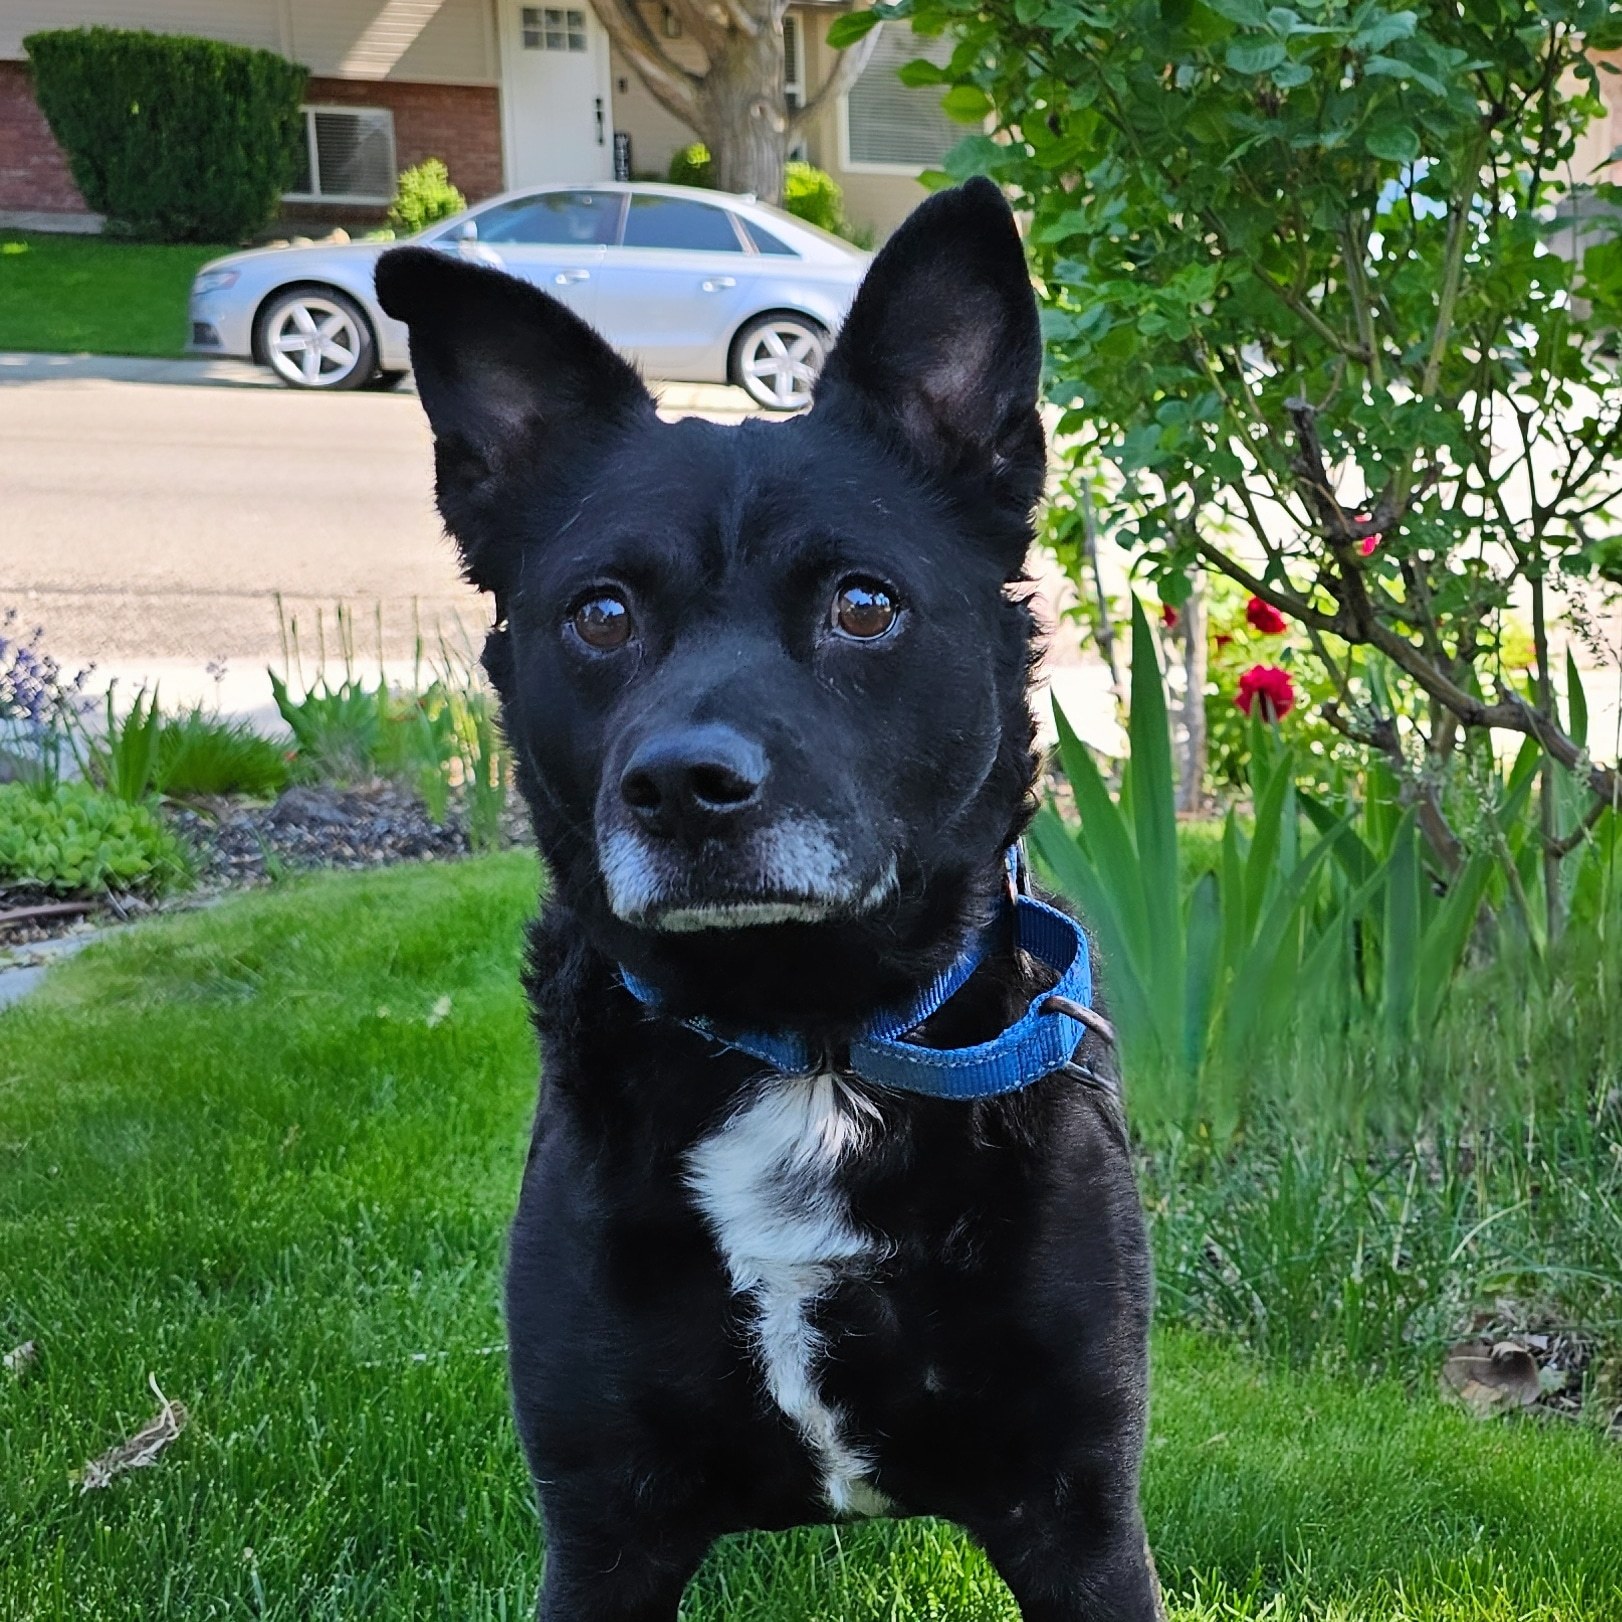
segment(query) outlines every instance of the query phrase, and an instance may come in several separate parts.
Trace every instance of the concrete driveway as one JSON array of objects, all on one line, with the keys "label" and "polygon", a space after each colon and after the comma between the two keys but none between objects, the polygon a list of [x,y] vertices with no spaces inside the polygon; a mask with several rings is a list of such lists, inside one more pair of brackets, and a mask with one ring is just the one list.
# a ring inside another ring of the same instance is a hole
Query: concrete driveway
[{"label": "concrete driveway", "polygon": [[[477,647],[486,615],[476,596],[461,580],[431,501],[431,440],[412,392],[308,395],[265,384],[256,369],[233,365],[0,356],[0,603],[46,629],[46,646],[67,669],[95,663],[100,677],[161,681],[166,706],[216,696],[206,664],[223,661],[229,673],[217,694],[226,709],[261,714],[270,701],[264,667],[282,663],[275,596],[298,621],[309,670],[321,611],[333,651],[333,606],[344,601],[355,613],[359,655],[375,671],[379,611],[384,655],[394,673],[409,669],[417,624],[432,642],[463,627]],[[740,391],[673,386],[664,390],[665,411],[737,420],[749,405]]]}]

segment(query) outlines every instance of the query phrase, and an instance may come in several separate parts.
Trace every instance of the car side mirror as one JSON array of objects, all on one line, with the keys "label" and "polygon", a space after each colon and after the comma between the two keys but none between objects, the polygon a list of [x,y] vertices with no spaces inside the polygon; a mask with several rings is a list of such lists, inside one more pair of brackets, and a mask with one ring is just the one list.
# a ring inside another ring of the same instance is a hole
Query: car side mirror
[{"label": "car side mirror", "polygon": [[455,233],[456,240],[460,242],[469,242],[478,240],[478,230],[476,220],[470,218],[464,221],[457,229]]}]

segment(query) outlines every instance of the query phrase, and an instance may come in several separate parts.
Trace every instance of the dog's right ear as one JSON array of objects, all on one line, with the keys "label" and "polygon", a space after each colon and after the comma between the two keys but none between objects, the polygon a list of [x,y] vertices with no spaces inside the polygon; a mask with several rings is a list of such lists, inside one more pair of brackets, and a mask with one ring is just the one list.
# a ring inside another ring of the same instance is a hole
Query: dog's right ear
[{"label": "dog's right ear", "polygon": [[512,538],[497,522],[497,498],[507,478],[538,460],[570,455],[588,438],[654,415],[654,403],[634,368],[571,310],[524,281],[434,249],[409,247],[388,251],[378,262],[375,281],[379,302],[390,316],[408,325],[415,383],[435,437],[436,497],[447,528],[458,543],[466,576],[479,589],[505,595],[516,567]]}]

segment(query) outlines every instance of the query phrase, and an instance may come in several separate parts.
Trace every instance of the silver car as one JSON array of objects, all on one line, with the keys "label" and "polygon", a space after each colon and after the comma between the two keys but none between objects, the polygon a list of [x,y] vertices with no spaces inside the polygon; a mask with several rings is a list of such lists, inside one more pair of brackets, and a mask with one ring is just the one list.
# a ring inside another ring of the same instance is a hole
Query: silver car
[{"label": "silver car", "polygon": [[[670,185],[604,183],[509,192],[429,228],[412,240],[522,276],[571,307],[656,379],[738,384],[768,410],[803,408],[832,336],[847,311],[870,257],[837,237],[751,198]],[[381,311],[373,289],[374,262],[390,243],[367,242],[261,249],[226,256],[202,267],[193,283],[189,308],[192,352],[252,358],[295,387],[331,390],[392,385],[409,368],[408,330]]]}]

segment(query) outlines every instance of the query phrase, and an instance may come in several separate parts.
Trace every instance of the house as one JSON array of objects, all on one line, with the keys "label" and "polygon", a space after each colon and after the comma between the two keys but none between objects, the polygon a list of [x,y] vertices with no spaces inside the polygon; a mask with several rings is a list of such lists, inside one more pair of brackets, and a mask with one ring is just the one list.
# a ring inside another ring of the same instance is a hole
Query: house
[{"label": "house", "polygon": [[[612,179],[616,163],[640,176],[664,173],[674,152],[695,138],[657,104],[613,48],[587,0],[528,6],[515,0],[7,0],[0,8],[0,222],[82,230],[95,225],[34,98],[22,39],[37,29],[98,24],[197,35],[273,49],[311,69],[306,109],[309,161],[284,206],[284,218],[304,224],[366,223],[381,218],[398,169],[437,155],[470,201],[529,183]],[[901,86],[894,68],[925,48],[909,34],[892,28],[849,93],[824,108],[802,138],[803,155],[840,181],[851,219],[883,236],[922,198],[918,172],[934,165],[964,132],[940,113],[938,92]],[[826,30],[845,4],[807,3],[791,7],[784,27],[791,101],[820,84],[832,59]],[[678,57],[691,50],[672,11],[650,0],[644,14]]]}]

